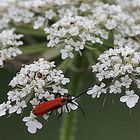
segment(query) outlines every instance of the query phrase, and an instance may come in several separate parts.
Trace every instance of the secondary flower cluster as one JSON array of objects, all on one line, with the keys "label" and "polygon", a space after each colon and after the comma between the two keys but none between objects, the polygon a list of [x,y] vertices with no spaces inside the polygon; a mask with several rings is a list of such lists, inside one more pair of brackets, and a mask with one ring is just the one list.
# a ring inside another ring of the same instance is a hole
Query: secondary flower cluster
[{"label": "secondary flower cluster", "polygon": [[[22,114],[25,107],[26,108],[29,104],[27,103],[29,103],[34,107],[38,105],[42,100],[43,99],[48,100],[46,101],[52,100],[56,98],[57,94],[59,94],[64,97],[64,94],[68,94],[68,90],[61,86],[65,85],[71,81],[69,79],[64,77],[63,71],[55,69],[55,65],[54,62],[50,62],[46,61],[43,59],[39,59],[39,60],[34,62],[34,63],[29,65],[25,65],[16,76],[12,79],[9,85],[14,89],[11,90],[7,93],[8,97],[7,96],[8,101],[0,105],[0,116],[6,115],[7,110],[9,114],[15,113],[20,114]],[[36,120],[37,115],[36,117],[31,110],[30,116],[28,117],[23,118],[23,121],[26,122],[26,126],[28,127],[28,131],[31,133],[35,133],[37,128],[39,129],[42,128],[42,124],[40,123]],[[67,107],[70,112],[71,108],[73,110],[77,109],[77,106],[73,104],[69,103],[68,103],[66,108],[65,104],[62,108],[62,112],[67,112]],[[49,114],[44,114],[43,117],[47,120],[49,116]],[[60,109],[58,109],[58,112],[60,112]],[[75,102],[74,99],[73,102]]]},{"label": "secondary flower cluster", "polygon": [[48,47],[53,47],[57,45],[61,45],[64,46],[64,49],[61,49],[62,57],[62,59],[69,57],[73,58],[73,54],[72,52],[73,50],[78,51],[83,50],[87,42],[98,43],[103,44],[102,39],[107,39],[108,37],[108,33],[104,30],[99,30],[95,23],[91,20],[85,17],[75,16],[77,17],[65,17],[56,23],[51,26],[51,28],[47,28],[45,29],[46,33],[50,33],[49,34],[47,37],[48,40],[50,40],[48,44]]},{"label": "secondary flower cluster", "polygon": [[31,0],[27,1],[11,0],[6,0],[4,1],[0,1],[0,30],[2,29],[9,28],[11,25],[11,23],[15,25],[13,26],[17,26],[25,24],[33,24],[33,28],[36,29],[48,26],[49,22],[54,19],[53,23],[58,18],[59,18],[58,10],[62,9],[60,8],[62,7],[70,4],[72,2],[69,0],[55,0],[57,1],[49,0]]},{"label": "secondary flower cluster", "polygon": [[69,6],[73,3],[72,2],[71,0],[29,0],[31,1],[26,1],[18,2],[20,6],[24,8],[26,10],[32,14],[29,14],[34,16],[31,19],[30,17],[30,22],[32,22],[33,26],[34,29],[43,28],[44,28],[51,25],[50,23],[52,22],[53,23],[57,21],[64,13],[59,12],[64,8],[62,7],[71,7]]},{"label": "secondary flower cluster", "polygon": [[133,17],[135,20],[135,21],[139,23],[140,18],[139,14],[140,16],[140,1],[138,0],[125,0],[122,2],[121,0],[117,0],[117,2],[124,10],[128,12],[128,15],[129,13],[132,17],[133,15]]},{"label": "secondary flower cluster", "polygon": [[[62,59],[66,59],[68,57],[73,58],[74,56],[73,52],[76,51],[80,52],[87,46],[93,47],[95,43],[102,44],[103,44],[104,40],[108,39],[109,37],[109,33],[112,31],[114,35],[115,36],[119,37],[118,40],[122,38],[125,39],[134,37],[140,34],[139,27],[138,25],[135,25],[133,18],[127,15],[122,11],[120,6],[100,3],[96,3],[92,5],[92,9],[87,3],[87,7],[84,5],[86,7],[85,11],[88,10],[90,14],[86,16],[73,15],[71,16],[65,16],[60,20],[51,26],[50,28],[46,27],[45,31],[47,35],[47,39],[49,40],[48,47],[53,47],[58,46],[62,47],[61,51],[60,51],[62,55],[61,54]],[[82,6],[81,4],[80,8],[84,11],[84,8],[81,8]],[[115,42],[117,42],[115,37],[115,39],[114,43]]]},{"label": "secondary flower cluster", "polygon": [[22,45],[24,43],[21,41],[17,41],[23,37],[23,35],[14,33],[14,29],[5,29],[7,30],[3,30],[0,34],[0,67],[3,67],[3,61],[8,60],[6,59],[10,59],[17,56],[17,55],[22,53],[18,48],[18,46]]},{"label": "secondary flower cluster", "polygon": [[61,52],[60,50],[62,59],[66,59],[67,57],[74,58],[74,52],[77,51],[81,54],[81,52],[84,48],[88,46],[93,47],[95,43],[103,44],[104,40],[109,38],[108,34],[112,31],[116,35],[120,37],[118,40],[123,38],[125,39],[129,37],[134,37],[140,34],[140,26],[135,25],[133,18],[129,16],[124,13],[119,5],[112,5],[96,2],[88,2],[90,1],[85,2],[81,1],[65,0],[59,0],[55,1],[49,0],[28,0],[30,1],[7,0],[4,5],[2,1],[0,5],[1,6],[0,21],[1,29],[9,27],[10,23],[14,23],[15,26],[31,23],[34,29],[44,28],[47,35],[47,39],[49,40],[48,47],[60,46],[62,47]]},{"label": "secondary flower cluster", "polygon": [[[59,18],[63,16],[63,13],[61,9],[68,9],[66,8],[67,6],[69,10],[67,11],[70,11],[70,9],[72,1],[68,0],[31,0],[27,1],[11,0],[4,0],[0,1],[0,31],[2,34],[7,33],[7,37],[8,35],[13,33],[13,36],[15,36],[13,29],[11,29],[11,26],[15,28],[15,30],[17,26],[24,25],[29,25],[29,22],[33,27],[34,29],[43,28],[44,28],[51,25],[51,21],[53,23],[57,21]],[[14,42],[13,42],[12,47],[11,45],[9,49],[9,45],[8,45],[5,50],[5,46],[0,48],[0,64],[1,68],[3,65],[3,61],[6,59],[11,59],[9,58],[14,57],[18,54],[21,54],[21,52],[18,48],[17,50],[17,46],[13,46]],[[18,39],[20,39],[21,35],[17,35]],[[5,41],[6,44],[6,40],[3,41],[4,42]],[[12,40],[15,41],[14,39]]]},{"label": "secondary flower cluster", "polygon": [[127,106],[130,108],[134,107],[135,105],[138,101],[139,97],[136,93],[139,91],[140,87],[140,82],[139,78],[140,74],[140,52],[134,49],[127,46],[123,47],[120,47],[112,49],[110,49],[99,56],[98,60],[99,62],[93,66],[92,65],[93,70],[96,74],[96,76],[100,82],[100,85],[94,85],[87,93],[87,94],[92,95],[93,98],[97,97],[98,98],[103,93],[107,94],[108,93],[113,94],[121,93],[125,92],[126,94],[120,98],[121,103],[122,102],[126,102]]},{"label": "secondary flower cluster", "polygon": [[44,26],[48,26],[49,22],[50,21],[54,18],[57,17],[56,10],[57,12],[57,6],[60,6],[61,4],[64,5],[66,4],[66,1],[64,0],[65,1],[60,1],[44,0],[32,0],[28,1],[21,2],[21,4],[19,4],[25,8],[23,9],[27,9],[25,10],[32,12],[34,15],[32,19],[31,20],[32,24],[33,22],[33,27],[34,29],[43,28]]}]

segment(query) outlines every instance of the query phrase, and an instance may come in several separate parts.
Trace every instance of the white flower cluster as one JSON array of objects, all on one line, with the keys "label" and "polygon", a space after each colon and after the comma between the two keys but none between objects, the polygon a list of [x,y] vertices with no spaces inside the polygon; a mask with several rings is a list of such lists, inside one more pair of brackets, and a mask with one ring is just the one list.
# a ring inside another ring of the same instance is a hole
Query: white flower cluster
[{"label": "white flower cluster", "polygon": [[29,11],[30,10],[23,8],[25,7],[22,7],[18,6],[14,4],[12,5],[8,8],[6,15],[5,13],[5,15],[9,20],[10,21],[14,23],[18,23],[23,24],[21,23],[25,24],[29,23],[33,20],[34,14],[33,12]]},{"label": "white flower cluster", "polygon": [[46,10],[45,14],[39,16],[38,15],[34,21],[33,26],[34,29],[42,28],[43,27],[48,26],[49,19],[50,20],[52,20],[56,15],[56,13],[51,9],[47,11]]},{"label": "white flower cluster", "polygon": [[6,29],[8,30],[3,30],[0,34],[0,67],[3,67],[3,61],[4,61],[8,59],[10,59],[17,56],[17,55],[22,53],[18,48],[18,46],[22,45],[24,43],[21,41],[17,41],[23,37],[23,35],[19,34],[18,35],[14,33],[14,29]]},{"label": "white flower cluster", "polygon": [[61,8],[66,6],[67,4],[68,8],[71,2],[71,0],[29,0],[31,1],[26,1],[20,2],[20,5],[25,8],[24,9],[28,11],[28,9],[31,13],[31,10],[34,14],[34,18],[32,18],[33,26],[34,29],[43,28],[44,28],[49,25],[49,21],[53,20],[55,17],[55,20],[61,16],[62,14],[58,12]]},{"label": "white flower cluster", "polygon": [[133,20],[130,16],[126,15],[118,5],[112,5],[101,3],[86,2],[82,2],[67,0],[58,1],[46,0],[39,0],[19,1],[16,0],[12,1],[7,1],[4,7],[7,7],[1,13],[0,24],[0,28],[4,28],[8,27],[10,22],[21,24],[33,23],[33,29],[44,28],[47,35],[47,39],[49,40],[48,46],[51,47],[57,46],[59,45],[63,47],[61,50],[61,54],[62,59],[66,59],[67,57],[74,58],[74,51],[81,52],[87,46],[91,46],[95,43],[103,44],[103,40],[108,39],[108,35],[112,29],[114,34],[119,36],[118,40],[123,38],[124,39],[129,37],[133,37],[140,34],[140,27],[135,25]]},{"label": "white flower cluster", "polygon": [[[26,8],[25,8],[23,4],[21,5],[19,1],[15,0],[5,0],[7,1],[0,2],[0,23],[1,27],[0,25],[0,30],[7,28],[11,28],[11,23],[18,24],[16,23],[23,25],[21,24],[26,24],[31,22],[32,21],[34,17],[34,13]],[[5,3],[5,7],[4,5],[3,3]]]},{"label": "white flower cluster", "polygon": [[58,46],[63,47],[60,51],[62,55],[61,54],[62,59],[66,59],[68,57],[73,58],[74,56],[73,52],[76,51],[81,52],[87,46],[93,47],[93,44],[96,43],[103,44],[103,41],[109,38],[109,34],[111,30],[116,38],[117,35],[117,39],[115,38],[114,45],[117,41],[116,40],[119,40],[123,38],[125,41],[128,37],[132,40],[131,38],[139,35],[140,33],[139,26],[135,25],[133,18],[125,14],[122,10],[120,6],[100,3],[96,3],[92,5],[92,9],[88,4],[81,5],[79,9],[83,11],[91,11],[89,15],[87,16],[77,16],[72,14],[69,16],[63,16],[63,18],[51,26],[50,28],[46,27],[45,31],[47,35],[47,39],[49,40],[48,47],[53,47]]},{"label": "white flower cluster", "polygon": [[140,32],[137,32],[137,28],[139,28],[139,26],[135,25],[134,20],[131,16],[127,15],[121,8],[120,5],[112,5],[101,3],[95,3],[93,10],[92,9],[94,19],[97,23],[102,25],[109,30],[113,30],[114,32],[114,34],[119,34],[124,37],[128,37],[135,36],[139,34],[140,34]]},{"label": "white flower cluster", "polygon": [[9,27],[11,22],[15,24],[15,26],[31,23],[33,24],[33,28],[36,29],[43,27],[48,26],[48,22],[54,18],[58,12],[58,9],[62,9],[60,8],[64,6],[62,5],[67,5],[72,1],[68,0],[31,0],[27,1],[11,0],[4,0],[0,1],[0,29],[8,28]]},{"label": "white flower cluster", "polygon": [[52,5],[61,6],[62,5],[69,4],[71,0],[31,0],[27,1],[21,2],[21,4],[24,4],[26,8],[36,10],[43,8],[49,7],[47,6],[50,5],[48,6]]},{"label": "white flower cluster", "polygon": [[139,42],[131,38],[126,38],[122,37],[119,33],[118,35],[114,35],[114,45],[117,46],[122,47],[127,46],[136,50],[138,50],[140,47],[140,46]]},{"label": "white flower cluster", "polygon": [[128,14],[129,14],[134,18],[136,22],[140,20],[140,15],[139,17],[140,13],[140,1],[138,0],[128,0],[120,1],[122,0],[117,0],[117,4],[119,4],[124,10],[128,12]]},{"label": "white flower cluster", "polygon": [[66,59],[68,57],[73,58],[73,50],[76,51],[81,52],[79,51],[83,50],[86,45],[86,43],[98,43],[103,44],[102,38],[103,39],[108,39],[108,32],[107,32],[103,29],[100,30],[93,21],[93,20],[88,19],[87,17],[76,16],[74,17],[65,17],[51,26],[50,28],[46,28],[45,30],[48,35],[47,38],[49,40],[48,47],[53,47],[57,45],[64,46],[63,50],[62,48],[61,51],[62,55],[62,59]]},{"label": "white flower cluster", "polygon": [[99,62],[93,66],[92,65],[93,70],[96,74],[97,79],[100,81],[100,85],[94,85],[87,93],[87,94],[92,95],[93,98],[98,97],[100,97],[101,93],[105,93],[105,94],[109,93],[112,94],[123,93],[125,90],[126,95],[122,96],[120,99],[121,102],[126,102],[127,106],[130,108],[134,107],[137,102],[138,102],[139,96],[137,95],[136,94],[140,88],[140,78],[139,80],[140,72],[140,52],[134,49],[127,46],[123,47],[121,47],[113,49],[110,49],[99,56],[98,60]]},{"label": "white flower cluster", "polygon": [[16,1],[14,0],[1,0],[0,3],[0,8],[1,6],[0,11],[6,10],[5,9],[7,8],[13,3]]},{"label": "white flower cluster", "polygon": [[[60,70],[56,70],[55,67],[54,62],[50,62],[46,61],[43,59],[39,59],[39,60],[34,62],[34,63],[29,65],[25,65],[16,76],[11,81],[9,85],[10,85],[13,89],[7,93],[8,97],[8,101],[7,102],[0,105],[0,116],[1,116],[5,115],[8,110],[9,115],[15,112],[18,114],[22,114],[24,107],[25,109],[28,105],[29,101],[33,108],[39,104],[40,104],[41,100],[46,99],[47,101],[55,99],[58,93],[62,96],[65,94],[68,94],[68,90],[61,87],[65,85],[71,81],[67,78],[65,78],[63,72]],[[43,126],[34,118],[38,117],[31,112],[30,117],[26,117],[22,120],[27,123],[26,124],[30,133],[35,133],[37,128],[39,129]],[[73,104],[69,103],[68,102],[67,107],[70,112],[71,108],[73,110],[77,109],[77,106]],[[50,114],[44,114],[43,118],[48,119],[49,115]],[[66,111],[66,107],[65,105],[62,107],[63,111],[64,112],[68,112]],[[60,109],[57,111],[60,112]],[[74,99],[73,102],[75,102]]]}]

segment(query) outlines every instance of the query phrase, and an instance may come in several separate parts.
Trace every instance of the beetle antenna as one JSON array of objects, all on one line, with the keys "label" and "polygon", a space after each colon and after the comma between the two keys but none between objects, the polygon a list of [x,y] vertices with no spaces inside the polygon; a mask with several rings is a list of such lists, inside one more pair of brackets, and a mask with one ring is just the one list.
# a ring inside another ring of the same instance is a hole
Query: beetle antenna
[{"label": "beetle antenna", "polygon": [[86,92],[92,88],[92,85],[89,89],[88,87],[88,90],[85,91],[76,96],[71,100],[73,100],[77,99],[77,98],[86,93],[88,93]]},{"label": "beetle antenna", "polygon": [[88,91],[85,91],[81,93],[79,95],[75,96],[76,97],[72,99],[74,100],[77,99],[79,97],[87,92]]},{"label": "beetle antenna", "polygon": [[72,100],[75,100],[76,99],[87,92],[90,88],[89,89],[81,93],[73,98]]},{"label": "beetle antenna", "polygon": [[72,104],[73,104],[79,108],[82,113],[84,118],[85,118],[85,113],[82,107],[81,107],[77,104],[72,102]]}]

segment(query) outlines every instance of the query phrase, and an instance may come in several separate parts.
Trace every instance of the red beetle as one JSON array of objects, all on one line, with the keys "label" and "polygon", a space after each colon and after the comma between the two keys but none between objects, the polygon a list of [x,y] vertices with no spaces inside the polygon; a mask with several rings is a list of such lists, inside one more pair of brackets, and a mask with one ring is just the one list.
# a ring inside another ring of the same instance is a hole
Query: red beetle
[{"label": "red beetle", "polygon": [[[86,92],[84,92],[74,98],[72,98],[70,94],[66,95],[68,96],[58,97],[52,100],[48,101],[46,101],[38,105],[34,108],[32,110],[33,114],[37,116],[43,116],[44,114],[48,114],[48,113],[53,111],[64,106],[65,104],[67,108],[67,105],[69,103],[71,103],[79,107],[83,114],[84,117],[85,115],[83,109],[78,105],[73,102],[71,102],[80,96]],[[69,110],[67,109],[68,111],[69,114]],[[62,115],[62,112],[61,113]]]},{"label": "red beetle", "polygon": [[34,115],[39,116],[41,116],[50,112],[51,111],[55,110],[63,106],[64,104],[65,106],[68,102],[72,102],[70,101],[72,100],[67,97],[59,97],[52,100],[48,101],[45,101],[44,103],[37,105],[35,108],[34,107],[32,111]]}]

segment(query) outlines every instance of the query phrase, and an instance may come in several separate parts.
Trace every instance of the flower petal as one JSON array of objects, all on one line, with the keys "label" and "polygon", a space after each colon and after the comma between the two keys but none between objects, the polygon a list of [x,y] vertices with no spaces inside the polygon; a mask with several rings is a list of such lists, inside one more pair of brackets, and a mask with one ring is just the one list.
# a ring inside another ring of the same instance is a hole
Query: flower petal
[{"label": "flower petal", "polygon": [[139,98],[139,96],[135,94],[133,96],[136,103],[138,102]]},{"label": "flower petal", "polygon": [[129,98],[129,96],[122,96],[120,99],[121,102],[126,102]]},{"label": "flower petal", "polygon": [[129,97],[129,98],[126,102],[127,106],[130,108],[134,107],[136,103],[134,98],[133,97]]},{"label": "flower petal", "polygon": [[92,89],[88,91],[87,92],[88,96],[89,95],[93,94],[93,90]]},{"label": "flower petal", "polygon": [[[73,104],[72,103],[68,103],[68,105],[72,110],[76,110],[78,108],[78,104],[77,103]],[[76,104],[76,105],[75,106],[75,104]]]},{"label": "flower petal", "polygon": [[12,106],[9,110],[9,114],[16,112],[18,108],[18,106]]},{"label": "flower petal", "polygon": [[36,133],[36,128],[33,124],[32,126],[32,122],[28,127],[28,131],[33,134],[34,133]]},{"label": "flower petal", "polygon": [[[92,98],[95,98],[97,95],[98,94],[94,92],[92,95]],[[100,96],[100,95],[99,94],[99,96]]]},{"label": "flower petal", "polygon": [[28,122],[30,119],[30,117],[24,117],[23,120],[23,122]]},{"label": "flower petal", "polygon": [[33,122],[36,128],[41,129],[42,128],[42,124],[36,120],[33,121],[35,122]]},{"label": "flower petal", "polygon": [[61,114],[62,111],[61,110],[63,109],[59,108],[57,109],[59,114]]},{"label": "flower petal", "polygon": [[48,120],[49,116],[50,115],[44,114],[43,117],[45,120]]},{"label": "flower petal", "polygon": [[6,109],[2,109],[1,111],[0,109],[0,117],[6,115]]}]

